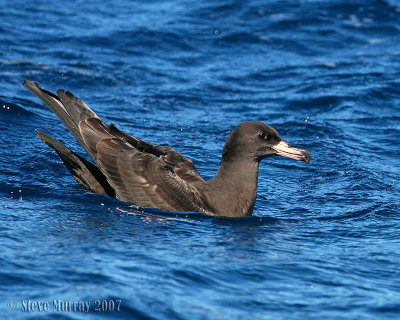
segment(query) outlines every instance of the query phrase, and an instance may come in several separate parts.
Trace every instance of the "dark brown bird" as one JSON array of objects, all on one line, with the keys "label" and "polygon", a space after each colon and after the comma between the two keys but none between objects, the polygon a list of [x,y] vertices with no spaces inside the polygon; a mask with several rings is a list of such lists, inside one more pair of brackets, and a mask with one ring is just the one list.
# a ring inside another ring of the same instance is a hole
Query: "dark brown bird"
[{"label": "dark brown bird", "polygon": [[84,159],[50,136],[38,130],[36,132],[41,140],[56,151],[80,186],[91,192],[103,194],[144,207],[155,208],[168,211],[199,212],[215,216],[244,217],[252,214],[256,198],[259,164],[262,159],[278,155],[309,163],[311,157],[306,150],[291,147],[282,139],[274,128],[258,121],[249,121],[241,123],[231,132],[224,146],[220,167],[214,178],[204,182],[191,160],[169,147],[152,144],[129,135],[117,129],[113,124],[107,125],[82,101],[69,92],[58,90],[56,95],[40,88],[37,82],[24,81],[24,86],[43,101],[51,109],[73,134],[91,158],[94,164]]}]

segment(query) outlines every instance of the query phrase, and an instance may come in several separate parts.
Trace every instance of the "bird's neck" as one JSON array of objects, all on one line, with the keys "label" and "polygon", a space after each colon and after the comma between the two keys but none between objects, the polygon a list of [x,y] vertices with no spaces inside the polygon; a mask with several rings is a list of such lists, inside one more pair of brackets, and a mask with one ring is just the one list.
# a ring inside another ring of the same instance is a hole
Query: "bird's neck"
[{"label": "bird's neck", "polygon": [[243,161],[226,161],[222,160],[220,167],[215,177],[206,182],[208,193],[207,199],[211,207],[216,211],[215,214],[233,217],[251,216],[256,199],[257,189],[259,162],[253,160]]}]

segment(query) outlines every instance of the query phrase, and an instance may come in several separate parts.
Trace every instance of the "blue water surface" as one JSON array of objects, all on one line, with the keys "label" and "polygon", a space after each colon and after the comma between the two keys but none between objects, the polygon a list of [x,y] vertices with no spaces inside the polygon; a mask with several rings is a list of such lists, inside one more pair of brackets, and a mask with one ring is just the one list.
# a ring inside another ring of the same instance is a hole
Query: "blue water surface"
[{"label": "blue water surface", "polygon": [[[92,0],[63,2],[8,0],[0,2],[0,180],[0,319],[41,319],[45,315],[51,318],[66,319],[400,319],[400,165],[400,2],[387,0],[209,1],[130,1]],[[309,164],[278,157],[264,160],[260,167],[257,202],[252,218],[234,219],[209,217],[201,214],[166,213],[156,210],[139,210],[114,199],[86,192],[79,187],[55,153],[37,138],[34,129],[38,128],[62,141],[76,152],[83,154],[82,148],[51,111],[21,85],[25,79],[38,81],[46,90],[68,89],[82,99],[106,121],[135,136],[154,143],[169,145],[191,158],[204,179],[212,178],[218,168],[223,145],[230,131],[243,120],[258,120],[271,124],[290,145],[307,149],[313,158]],[[91,303],[89,312],[53,310],[53,300]],[[95,300],[110,302],[121,300],[120,311],[95,311]],[[49,311],[24,310],[24,300],[50,303]]]}]

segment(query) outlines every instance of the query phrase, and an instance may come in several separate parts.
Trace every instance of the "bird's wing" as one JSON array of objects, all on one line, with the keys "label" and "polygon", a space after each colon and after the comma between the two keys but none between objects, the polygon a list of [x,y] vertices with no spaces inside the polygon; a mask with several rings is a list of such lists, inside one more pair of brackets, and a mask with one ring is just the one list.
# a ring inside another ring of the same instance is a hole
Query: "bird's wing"
[{"label": "bird's wing", "polygon": [[25,80],[23,84],[25,87],[43,101],[64,124],[75,137],[92,159],[93,156],[86,147],[79,130],[79,122],[89,118],[99,118],[84,102],[76,97],[70,92],[62,90],[57,91],[58,96],[50,92],[39,87],[38,83],[34,81],[29,81]]},{"label": "bird's wing", "polygon": [[[46,103],[73,134],[95,163],[99,170],[96,175],[103,179],[103,175],[115,192],[115,196],[123,201],[135,203],[141,206],[158,208],[166,210],[191,211],[205,211],[200,209],[201,200],[196,186],[205,182],[202,178],[191,161],[172,148],[149,143],[129,135],[119,130],[113,125],[107,125],[83,102],[71,93],[61,90],[57,91],[58,96],[40,88],[37,82],[25,81],[24,86]],[[72,162],[86,164],[76,157],[71,157]],[[61,155],[68,154],[59,148]]]},{"label": "bird's wing", "polygon": [[97,161],[98,165],[115,191],[117,198],[123,201],[134,203],[140,206],[158,208],[163,210],[176,211],[201,211],[201,207],[202,201],[196,187],[182,179],[168,163],[153,154],[139,151],[128,144],[117,138],[104,138],[97,145]]},{"label": "bird's wing", "polygon": [[191,161],[171,148],[154,145],[127,135],[113,126],[109,126],[97,118],[88,118],[79,123],[79,130],[86,148],[94,155],[93,159],[115,191],[116,197],[123,201],[133,203],[145,207],[152,207],[172,211],[193,211],[202,212],[202,200],[195,184],[204,182]]},{"label": "bird's wing", "polygon": [[115,192],[108,182],[106,178],[99,168],[90,162],[75,153],[64,145],[59,141],[44,133],[36,129],[36,132],[41,140],[54,150],[55,150],[79,185],[86,190],[94,193],[105,194],[115,198]]},{"label": "bird's wing", "polygon": [[174,149],[170,147],[166,146],[161,146],[149,143],[131,136],[119,130],[112,124],[109,127],[109,132],[115,137],[127,143],[139,151],[145,153],[149,153],[154,155],[167,164],[172,167],[175,173],[183,180],[188,183],[196,184],[194,183],[204,182],[203,178],[199,174],[192,161],[178,152]]}]

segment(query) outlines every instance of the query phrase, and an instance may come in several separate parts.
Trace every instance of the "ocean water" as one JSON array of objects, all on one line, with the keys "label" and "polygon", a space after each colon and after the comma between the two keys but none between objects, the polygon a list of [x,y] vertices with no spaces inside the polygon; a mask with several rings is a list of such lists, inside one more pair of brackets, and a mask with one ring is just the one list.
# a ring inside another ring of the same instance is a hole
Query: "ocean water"
[{"label": "ocean water", "polygon": [[[363,0],[233,1],[109,1],[94,0],[62,2],[7,0],[0,2],[0,180],[0,319],[40,319],[44,317],[63,319],[400,319],[400,165],[400,2]],[[257,202],[252,218],[238,219],[216,218],[194,213],[181,214],[136,209],[115,199],[87,193],[79,187],[54,152],[40,141],[33,131],[37,128],[59,139],[76,152],[83,154],[83,150],[51,111],[21,85],[25,79],[38,81],[46,90],[68,89],[82,99],[106,121],[135,136],[154,143],[169,145],[190,158],[206,180],[217,172],[224,142],[232,129],[243,120],[259,120],[274,126],[290,145],[307,149],[312,155],[310,165],[279,157],[264,160],[260,167]]]}]

